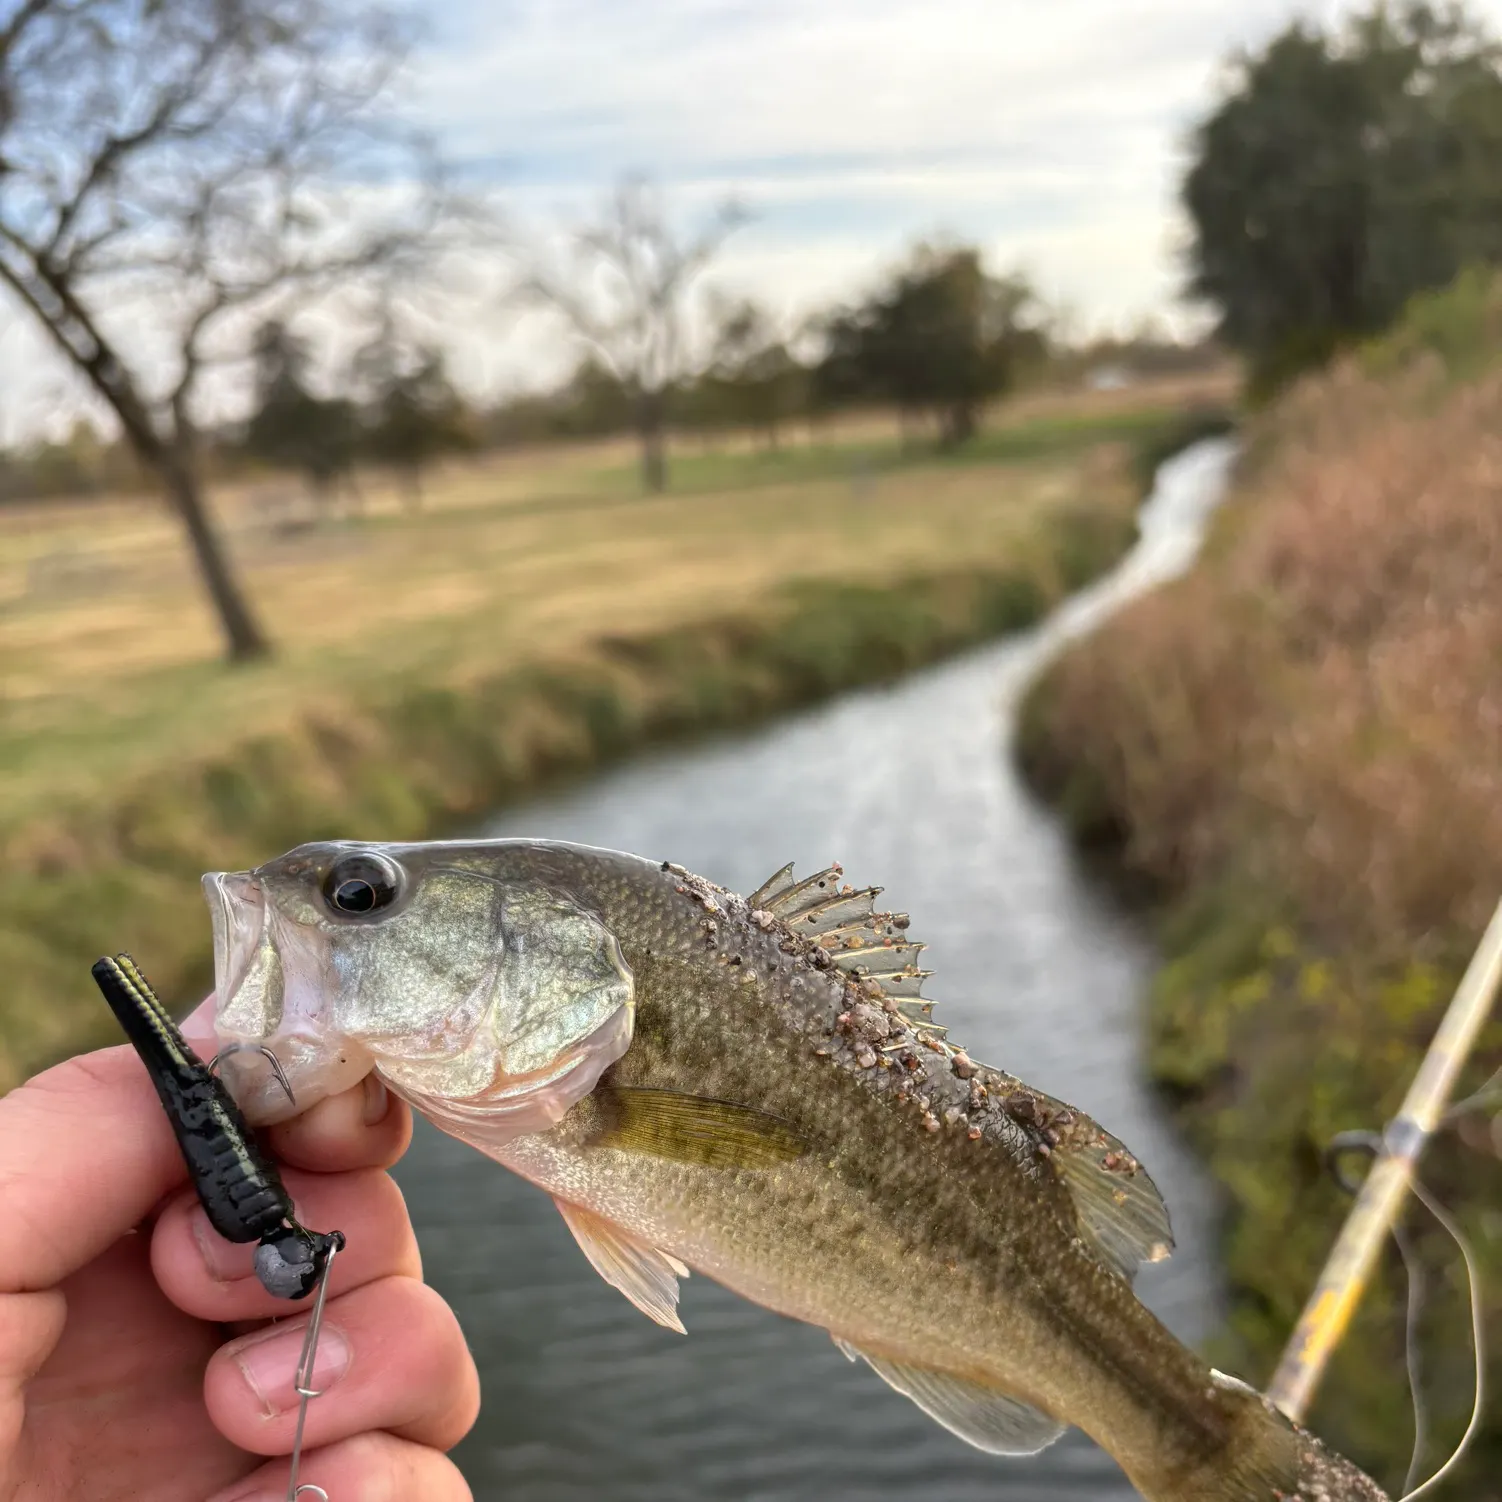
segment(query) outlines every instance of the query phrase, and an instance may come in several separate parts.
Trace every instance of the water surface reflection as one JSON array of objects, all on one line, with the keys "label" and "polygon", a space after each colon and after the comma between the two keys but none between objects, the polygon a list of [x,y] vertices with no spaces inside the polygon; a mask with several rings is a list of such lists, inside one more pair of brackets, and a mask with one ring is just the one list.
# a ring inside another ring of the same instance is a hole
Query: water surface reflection
[{"label": "water surface reflection", "polygon": [[[885,904],[912,912],[944,1020],[972,1052],[1093,1113],[1146,1161],[1169,1204],[1179,1245],[1173,1260],[1142,1272],[1141,1294],[1178,1335],[1193,1342],[1210,1328],[1217,1306],[1208,1187],[1141,1080],[1139,1002],[1153,959],[1140,933],[1081,873],[1059,826],[1019,782],[1006,755],[1016,700],[1039,667],[1064,642],[1192,559],[1231,458],[1228,443],[1203,443],[1165,466],[1143,515],[1140,545],[1108,579],[1075,597],[1037,629],[883,688],[857,693],[755,732],[641,760],[567,793],[510,809],[485,832],[572,839],[674,860],[744,893],[790,858],[805,871],[839,858],[852,881],[885,884]],[[824,1333],[771,1315],[696,1277],[682,1299],[687,1339],[654,1326],[593,1274],[547,1197],[461,1145],[424,1127],[398,1173],[419,1231],[428,1278],[454,1305],[480,1362],[485,1412],[456,1456],[481,1502],[798,1502],[926,1498],[953,1502],[1125,1502],[1136,1495],[1107,1456],[1075,1431],[1035,1459],[994,1458],[966,1447],[837,1351]]]}]

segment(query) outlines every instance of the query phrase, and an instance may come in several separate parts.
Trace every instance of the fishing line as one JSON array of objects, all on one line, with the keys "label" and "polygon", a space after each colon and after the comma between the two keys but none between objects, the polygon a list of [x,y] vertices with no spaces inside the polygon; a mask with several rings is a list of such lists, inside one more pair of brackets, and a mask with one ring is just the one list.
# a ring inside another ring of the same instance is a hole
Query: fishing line
[{"label": "fishing line", "polygon": [[[1471,1244],[1458,1223],[1414,1174],[1408,1183],[1411,1192],[1458,1246],[1466,1269],[1474,1361],[1474,1398],[1470,1422],[1448,1460],[1417,1488],[1412,1486],[1427,1435],[1427,1413],[1421,1394],[1417,1327],[1424,1299],[1421,1265],[1414,1249],[1408,1245],[1396,1222],[1390,1227],[1408,1276],[1405,1325],[1405,1364],[1415,1422],[1414,1446],[1400,1502],[1412,1502],[1431,1491],[1461,1461],[1479,1428],[1485,1400],[1485,1339],[1482,1277]],[[1362,1151],[1375,1158],[1385,1149],[1381,1135],[1366,1130],[1338,1133],[1328,1145],[1325,1156],[1327,1168],[1341,1189],[1354,1194],[1359,1187],[1346,1176],[1340,1161],[1345,1152]],[[1467,1107],[1492,1089],[1492,1080],[1459,1107]],[[1493,1078],[1502,1079],[1502,1070]]]},{"label": "fishing line", "polygon": [[1487,1108],[1494,1104],[1502,1108],[1502,1068],[1498,1068],[1486,1082],[1470,1095],[1452,1105],[1444,1114],[1440,1121],[1447,1125],[1473,1110]]},{"label": "fishing line", "polygon": [[331,1502],[324,1488],[309,1483],[297,1484],[303,1445],[304,1430],[309,1401],[321,1395],[321,1391],[311,1387],[329,1280],[329,1271],[338,1252],[343,1247],[343,1237],[339,1235],[328,1252],[308,1326],[294,1381],[295,1391],[300,1399],[290,1463],[287,1502],[297,1502],[305,1493],[314,1496],[321,1502]]},{"label": "fishing line", "polygon": [[1423,1306],[1425,1291],[1422,1266],[1414,1249],[1409,1246],[1406,1234],[1398,1222],[1394,1221],[1391,1232],[1404,1266],[1407,1292],[1405,1322],[1405,1364],[1414,1422],[1414,1437],[1410,1460],[1403,1484],[1404,1494],[1410,1493],[1422,1459],[1427,1439],[1427,1411],[1422,1394],[1421,1354],[1418,1328]]},{"label": "fishing line", "polygon": [[1485,1335],[1482,1307],[1482,1279],[1470,1242],[1456,1221],[1415,1176],[1410,1185],[1412,1192],[1455,1242],[1461,1253],[1467,1273],[1475,1367],[1473,1408],[1469,1424],[1449,1459],[1421,1485],[1405,1494],[1399,1502],[1412,1502],[1432,1489],[1457,1465],[1469,1447],[1480,1424],[1484,1405]]}]

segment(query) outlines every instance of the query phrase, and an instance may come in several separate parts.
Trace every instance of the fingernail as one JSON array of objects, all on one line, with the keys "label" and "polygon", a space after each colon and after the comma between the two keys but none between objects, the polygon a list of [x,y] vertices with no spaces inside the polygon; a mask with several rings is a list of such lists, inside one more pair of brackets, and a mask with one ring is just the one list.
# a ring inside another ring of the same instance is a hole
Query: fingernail
[{"label": "fingernail", "polygon": [[[274,1327],[266,1333],[252,1337],[238,1348],[234,1358],[268,1418],[295,1408],[300,1400],[294,1386],[307,1327],[305,1321],[291,1328]],[[326,1322],[321,1329],[310,1387],[321,1392],[335,1384],[345,1373],[350,1361],[350,1347],[337,1327]]]},{"label": "fingernail", "polygon": [[190,1229],[211,1278],[219,1282],[239,1281],[253,1274],[253,1249],[226,1241],[214,1230],[201,1206],[195,1206],[190,1213]]},{"label": "fingernail", "polygon": [[363,1118],[365,1126],[374,1126],[380,1123],[387,1115],[390,1105],[390,1097],[386,1087],[377,1075],[370,1073],[363,1081],[364,1100],[363,1105]]}]

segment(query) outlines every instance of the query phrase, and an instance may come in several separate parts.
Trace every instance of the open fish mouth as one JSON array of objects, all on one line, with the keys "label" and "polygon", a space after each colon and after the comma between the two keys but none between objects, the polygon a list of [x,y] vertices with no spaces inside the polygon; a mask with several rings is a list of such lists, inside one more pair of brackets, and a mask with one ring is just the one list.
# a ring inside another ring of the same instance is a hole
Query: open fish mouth
[{"label": "open fish mouth", "polygon": [[270,1035],[280,1022],[284,1003],[284,979],[279,956],[269,938],[267,905],[259,883],[248,873],[215,872],[206,874],[201,881],[209,903],[213,933],[215,988],[219,1001],[216,1022],[257,1041]]},{"label": "open fish mouth", "polygon": [[301,992],[316,986],[323,967],[305,942],[287,956],[288,935],[278,932],[277,917],[254,873],[207,873],[201,880],[209,904],[214,940],[216,1008],[214,1022],[222,1078],[251,1123],[267,1126],[304,1111],[325,1097],[354,1086],[374,1065],[367,1050],[312,1020]]}]

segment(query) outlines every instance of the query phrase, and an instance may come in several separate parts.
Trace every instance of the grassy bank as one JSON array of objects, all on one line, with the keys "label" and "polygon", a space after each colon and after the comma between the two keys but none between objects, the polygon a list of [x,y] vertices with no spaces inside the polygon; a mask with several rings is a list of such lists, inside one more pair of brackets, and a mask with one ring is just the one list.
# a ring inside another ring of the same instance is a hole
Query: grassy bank
[{"label": "grassy bank", "polygon": [[1012,429],[1007,452],[957,463],[912,455],[874,474],[749,480],[652,499],[616,493],[601,454],[595,484],[500,484],[488,504],[465,473],[418,518],[384,510],[306,535],[263,538],[227,507],[252,590],[283,648],[277,661],[249,669],[221,669],[191,579],[167,556],[160,518],[127,508],[92,513],[89,550],[108,586],[16,602],[0,618],[8,674],[0,744],[0,959],[8,984],[0,1025],[0,1084],[9,1085],[46,1060],[113,1034],[86,974],[96,954],[129,947],[169,996],[196,996],[208,978],[208,926],[197,883],[204,869],[244,867],[303,840],[337,836],[416,838],[453,829],[549,777],[589,766],[655,739],[735,723],[899,672],[1034,620],[1058,598],[1108,566],[1130,543],[1140,488],[1134,455],[1179,430],[1180,415],[1148,400],[1129,413],[1045,415],[1043,430]]},{"label": "grassy bank", "polygon": [[[1226,1251],[1235,1311],[1222,1357],[1256,1381],[1266,1380],[1349,1205],[1321,1168],[1322,1147],[1344,1128],[1379,1128],[1395,1111],[1471,949],[1502,891],[1502,379],[1502,289],[1476,279],[1420,304],[1397,334],[1284,399],[1252,428],[1239,478],[1199,568],[1183,582],[1132,607],[1058,663],[1027,704],[1020,750],[1034,782],[1061,805],[1083,839],[1111,848],[1124,873],[1164,911],[1164,962],[1151,1003],[1151,1064],[1227,1192]],[[1334,1364],[1313,1419],[1336,1445],[1400,1483],[1412,1435],[1405,1388],[1401,1266],[1389,1250],[1380,1280]],[[1416,1207],[1409,1218],[1429,1290],[1420,1323],[1425,1395],[1434,1420],[1427,1475],[1458,1437],[1470,1410],[1470,1357],[1463,1273],[1454,1250]],[[1436,1142],[1423,1175],[1458,1214],[1489,1272],[1487,1314],[1492,1352],[1502,1347],[1502,1125],[1496,1102],[1461,1119]],[[1446,1497],[1490,1498],[1502,1466],[1502,1407],[1493,1398],[1483,1440]],[[1502,1024],[1493,1023],[1461,1085],[1472,1090],[1502,1063]]]}]

